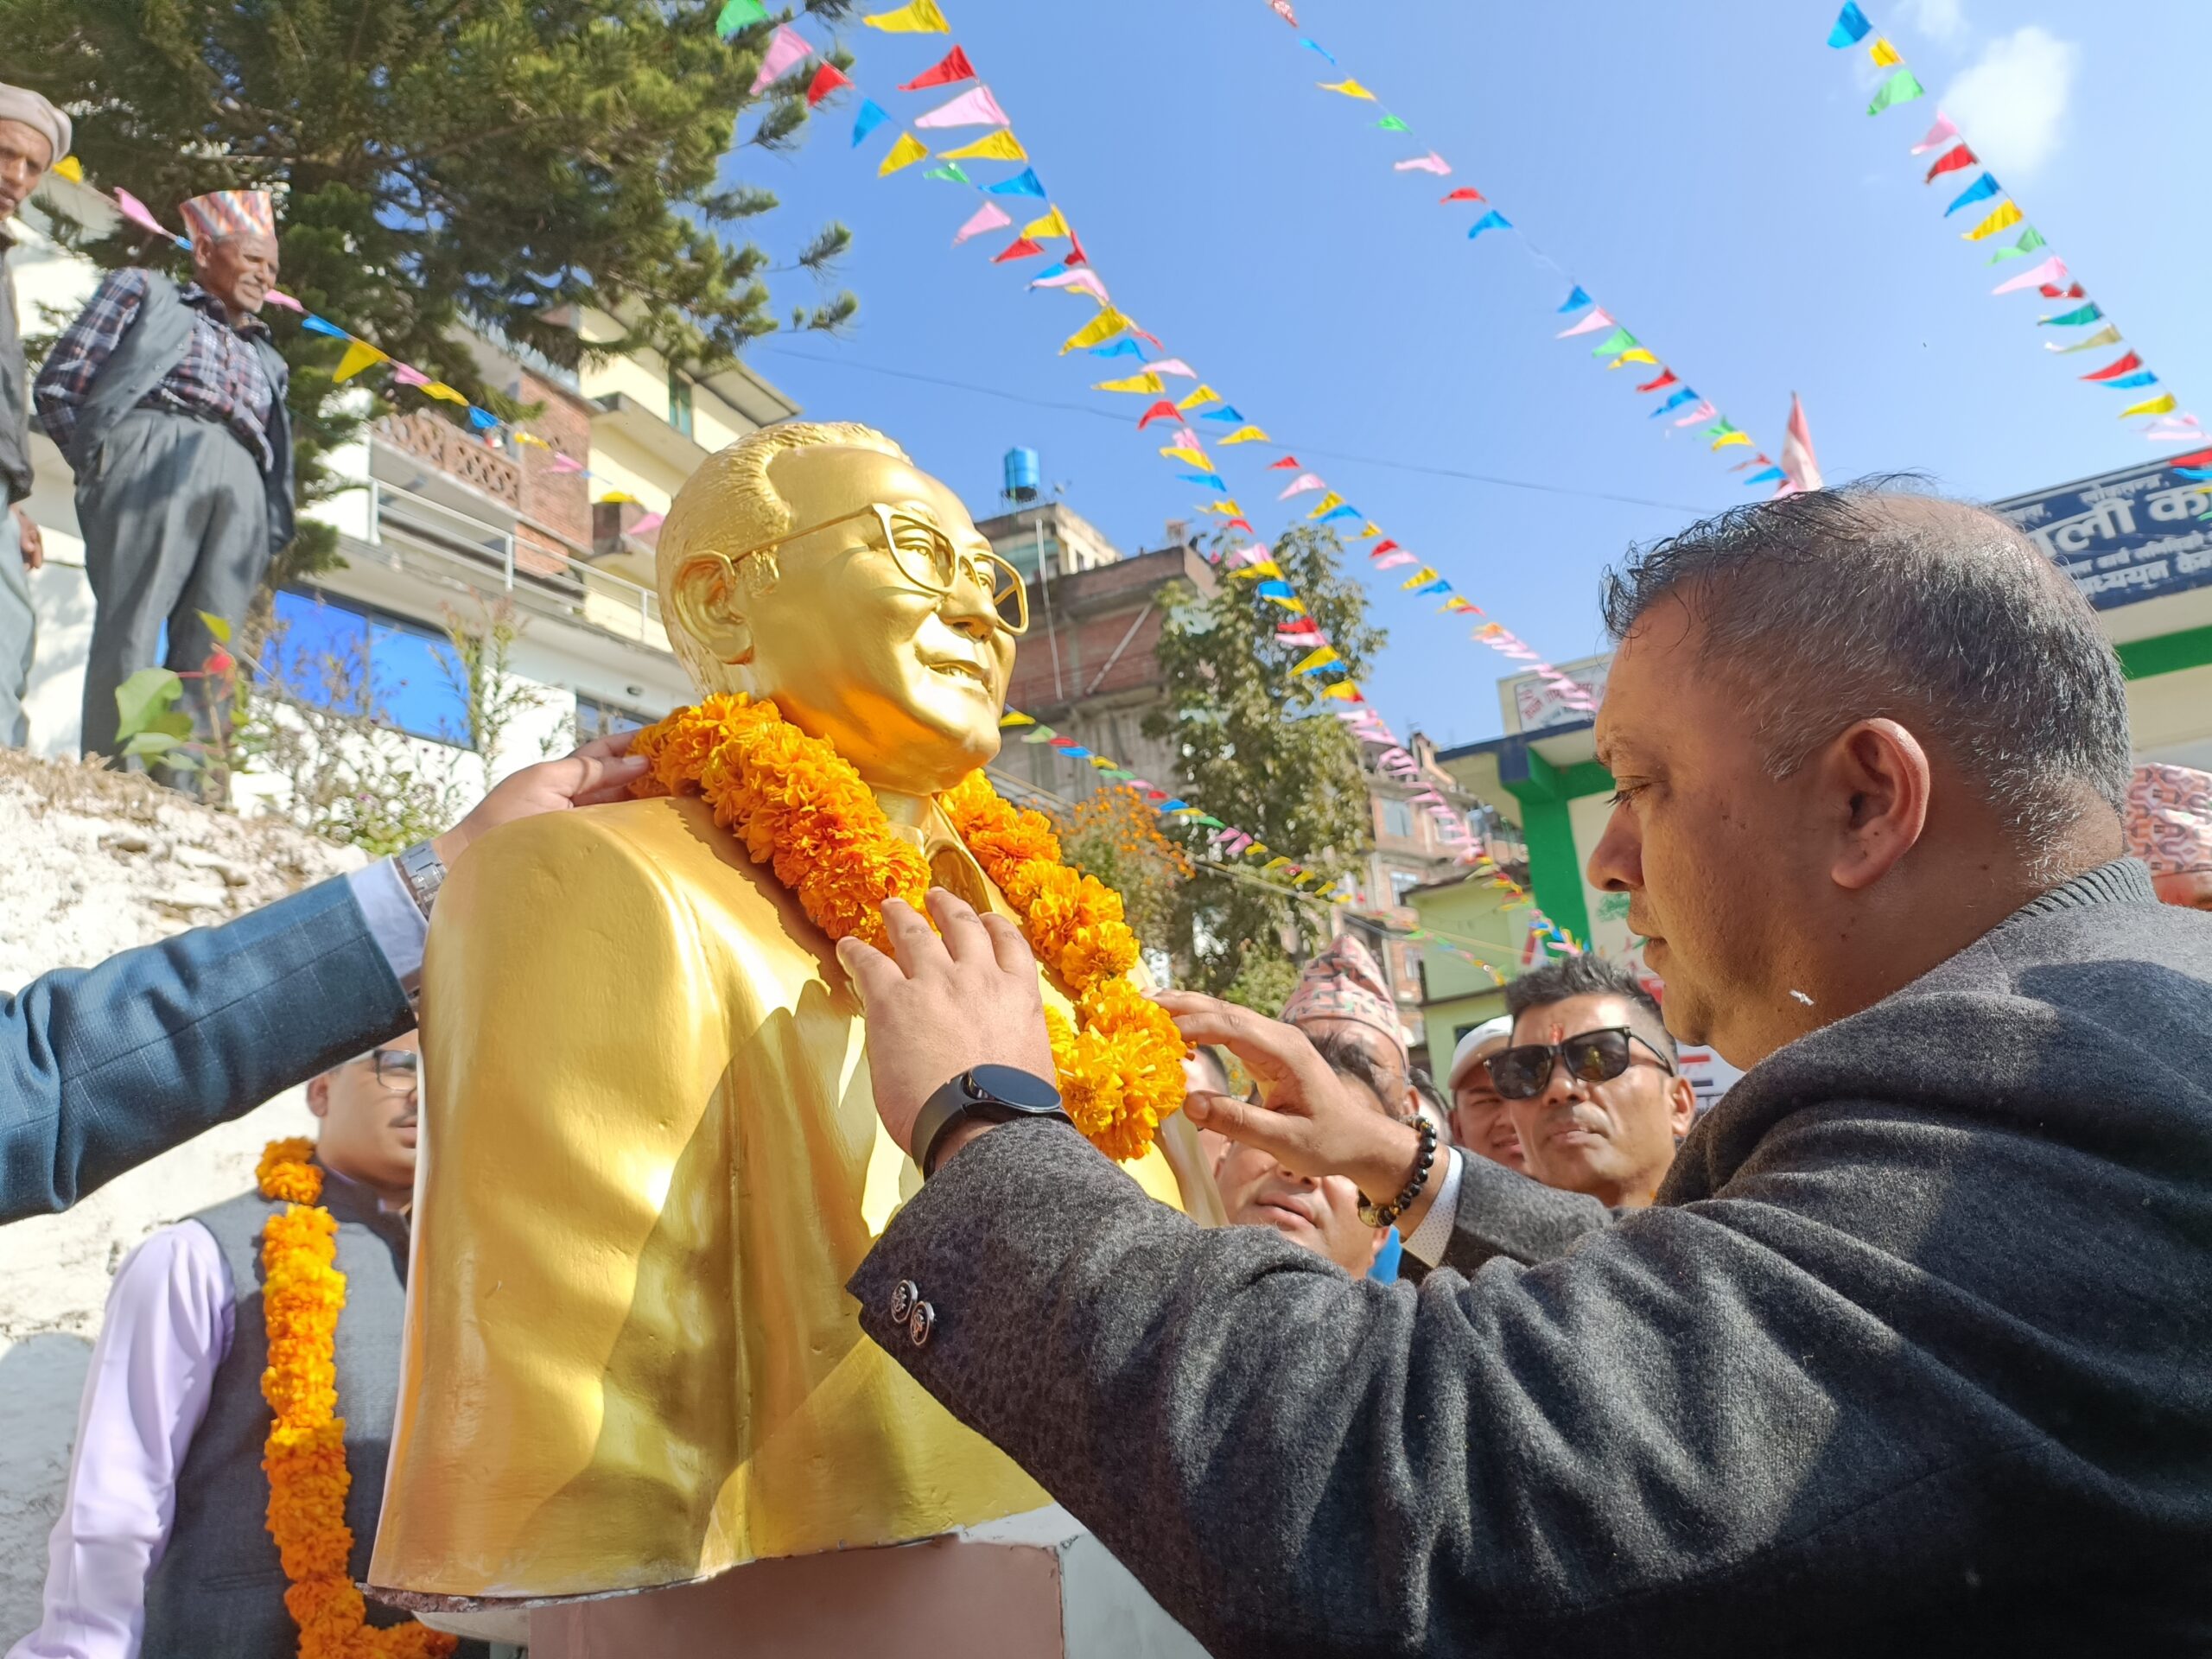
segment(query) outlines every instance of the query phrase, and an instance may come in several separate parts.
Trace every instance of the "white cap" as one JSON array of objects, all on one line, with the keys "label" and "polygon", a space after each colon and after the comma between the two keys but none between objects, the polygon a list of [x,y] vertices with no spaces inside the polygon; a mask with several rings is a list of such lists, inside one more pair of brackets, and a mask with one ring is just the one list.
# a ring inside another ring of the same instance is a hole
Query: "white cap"
[{"label": "white cap", "polygon": [[1459,1041],[1452,1053],[1446,1084],[1447,1089],[1456,1089],[1463,1076],[1475,1060],[1484,1057],[1491,1049],[1502,1046],[1510,1039],[1513,1025],[1511,1016],[1500,1015],[1471,1029]]}]

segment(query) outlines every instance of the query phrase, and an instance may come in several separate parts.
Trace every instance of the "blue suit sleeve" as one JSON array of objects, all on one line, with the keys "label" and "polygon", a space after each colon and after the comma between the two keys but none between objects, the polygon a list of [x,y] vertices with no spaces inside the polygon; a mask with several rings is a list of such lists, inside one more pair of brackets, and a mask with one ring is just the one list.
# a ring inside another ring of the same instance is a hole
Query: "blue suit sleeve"
[{"label": "blue suit sleeve", "polygon": [[232,922],[120,953],[93,968],[48,973],[0,1002],[0,1223],[64,1209],[130,1168],[251,1109],[276,1093],[412,1027],[415,1015],[347,880],[330,880]]}]

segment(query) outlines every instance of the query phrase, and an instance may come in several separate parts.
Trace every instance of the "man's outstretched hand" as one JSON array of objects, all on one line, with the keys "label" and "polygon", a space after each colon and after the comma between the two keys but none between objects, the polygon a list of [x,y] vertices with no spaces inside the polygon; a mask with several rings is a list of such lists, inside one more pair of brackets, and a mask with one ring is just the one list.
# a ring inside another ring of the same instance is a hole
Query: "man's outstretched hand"
[{"label": "man's outstretched hand", "polygon": [[582,746],[565,757],[523,768],[499,783],[458,824],[434,842],[440,860],[450,869],[468,842],[503,823],[547,812],[613,803],[626,798],[630,785],[645,774],[646,762],[626,753],[632,734],[626,732],[601,737]]},{"label": "man's outstretched hand", "polygon": [[[1410,1179],[1418,1154],[1421,1137],[1410,1125],[1377,1112],[1334,1072],[1302,1031],[1234,1004],[1190,992],[1161,991],[1153,994],[1187,1042],[1225,1046],[1243,1062],[1263,1090],[1264,1105],[1195,1090],[1185,1097],[1185,1114],[1193,1124],[1265,1152],[1293,1173],[1312,1177],[1344,1175],[1379,1204],[1395,1197]],[[1433,1181],[1399,1224],[1408,1231],[1425,1211]]]},{"label": "man's outstretched hand", "polygon": [[[1055,1071],[1033,957],[1012,921],[995,914],[979,916],[969,905],[943,888],[932,888],[925,899],[938,931],[914,909],[898,899],[887,901],[882,911],[891,955],[850,937],[838,941],[838,959],[852,976],[863,1006],[871,1077],[878,1113],[894,1141],[912,1156],[913,1122],[932,1092],[960,1074],[984,1063],[1012,1066],[1050,1081]],[[942,1158],[956,1148],[950,1137]]]}]

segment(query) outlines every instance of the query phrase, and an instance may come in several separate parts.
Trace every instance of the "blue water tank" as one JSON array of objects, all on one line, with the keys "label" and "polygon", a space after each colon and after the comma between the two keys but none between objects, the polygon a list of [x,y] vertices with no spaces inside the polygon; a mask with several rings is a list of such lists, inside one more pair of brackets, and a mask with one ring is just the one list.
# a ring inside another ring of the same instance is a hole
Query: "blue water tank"
[{"label": "blue water tank", "polygon": [[1014,447],[1007,452],[1004,458],[1004,494],[1009,501],[1018,504],[1027,503],[1037,499],[1040,486],[1040,466],[1038,452],[1027,447]]}]

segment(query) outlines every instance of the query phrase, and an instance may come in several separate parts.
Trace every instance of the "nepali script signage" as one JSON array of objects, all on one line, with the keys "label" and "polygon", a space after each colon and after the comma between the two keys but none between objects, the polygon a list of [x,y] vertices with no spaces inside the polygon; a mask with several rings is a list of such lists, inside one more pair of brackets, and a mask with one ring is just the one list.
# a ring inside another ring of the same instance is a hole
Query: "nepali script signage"
[{"label": "nepali script signage", "polygon": [[2095,607],[2107,610],[2212,583],[2212,485],[2184,477],[2176,469],[2212,470],[2212,450],[2205,450],[1992,504],[2047,552]]}]

